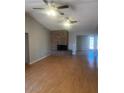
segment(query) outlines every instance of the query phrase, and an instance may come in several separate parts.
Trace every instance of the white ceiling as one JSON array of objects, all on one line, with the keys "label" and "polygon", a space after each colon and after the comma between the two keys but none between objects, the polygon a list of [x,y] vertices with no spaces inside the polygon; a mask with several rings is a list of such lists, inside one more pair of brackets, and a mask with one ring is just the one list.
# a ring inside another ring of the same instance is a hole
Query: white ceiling
[{"label": "white ceiling", "polygon": [[[71,7],[68,9],[66,9],[60,10],[65,13],[65,17],[67,16],[75,18],[78,22],[79,21],[78,23],[74,24],[70,30],[75,31],[84,31],[82,30],[92,31],[96,30],[98,26],[98,0],[52,0],[54,1],[58,3],[67,4],[69,4]],[[62,24],[62,18],[59,16],[55,18],[51,17],[48,16],[43,13],[43,11],[39,10],[34,10],[31,8],[38,7],[44,7],[42,8],[46,7],[46,4],[41,0],[26,0],[25,3],[26,12],[27,12],[39,22],[43,25],[50,30],[63,30],[64,28]],[[50,1],[51,1],[51,0],[47,0]]]}]

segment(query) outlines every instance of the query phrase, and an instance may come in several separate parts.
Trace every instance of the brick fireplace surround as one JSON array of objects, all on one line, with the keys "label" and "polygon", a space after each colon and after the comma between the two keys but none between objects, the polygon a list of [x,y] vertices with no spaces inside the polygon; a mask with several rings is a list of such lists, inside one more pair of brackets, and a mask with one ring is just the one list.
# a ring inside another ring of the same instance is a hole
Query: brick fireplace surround
[{"label": "brick fireplace surround", "polygon": [[61,54],[70,54],[70,52],[67,47],[67,50],[65,51],[59,51],[57,50],[57,46],[60,45],[67,46],[68,47],[68,31],[62,30],[58,30],[60,31],[51,31],[50,34],[51,46],[51,50],[52,54],[58,54],[56,55]]}]

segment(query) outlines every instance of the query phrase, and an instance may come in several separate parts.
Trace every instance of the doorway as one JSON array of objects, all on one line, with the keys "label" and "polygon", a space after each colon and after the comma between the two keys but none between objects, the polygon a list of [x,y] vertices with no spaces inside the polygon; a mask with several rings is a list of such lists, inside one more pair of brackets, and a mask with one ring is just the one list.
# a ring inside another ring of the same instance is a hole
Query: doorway
[{"label": "doorway", "polygon": [[77,41],[76,42],[77,54],[86,54],[88,50],[89,51],[90,50],[97,51],[97,42],[98,36],[96,35],[81,35],[77,36],[77,40],[76,38]]},{"label": "doorway", "polygon": [[86,52],[89,48],[87,47],[89,47],[88,36],[86,35],[81,35],[77,36],[77,43],[76,41],[77,45],[76,43],[77,53],[78,55],[82,55],[86,53]]},{"label": "doorway", "polygon": [[25,33],[25,64],[29,64],[30,61],[29,56],[29,37],[28,33]]}]

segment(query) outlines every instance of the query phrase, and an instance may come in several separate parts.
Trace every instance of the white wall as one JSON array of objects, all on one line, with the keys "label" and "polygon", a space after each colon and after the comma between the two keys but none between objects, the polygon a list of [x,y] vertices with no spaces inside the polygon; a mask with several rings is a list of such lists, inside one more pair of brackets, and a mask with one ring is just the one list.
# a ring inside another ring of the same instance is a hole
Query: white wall
[{"label": "white wall", "polygon": [[73,51],[72,52],[75,56],[77,49],[77,44],[76,46],[77,43],[77,39],[76,41],[77,37],[77,36],[82,35],[86,35],[90,36],[94,35],[97,36],[97,29],[93,31],[70,31],[69,34],[69,49]]},{"label": "white wall", "polygon": [[29,51],[30,59],[30,63],[34,63],[35,62],[41,58],[46,56],[49,55],[50,51],[50,41],[49,36],[50,38],[49,34],[50,36],[49,30],[48,30],[45,28],[30,16],[31,15],[26,14],[25,21],[25,32],[29,34]]}]

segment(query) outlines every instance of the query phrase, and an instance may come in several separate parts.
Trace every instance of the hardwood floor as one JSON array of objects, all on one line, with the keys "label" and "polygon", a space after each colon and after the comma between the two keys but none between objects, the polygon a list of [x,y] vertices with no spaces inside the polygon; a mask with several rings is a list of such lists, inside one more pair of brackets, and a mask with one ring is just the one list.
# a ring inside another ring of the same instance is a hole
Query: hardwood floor
[{"label": "hardwood floor", "polygon": [[90,63],[87,59],[87,56],[50,56],[45,59],[43,59],[43,60],[31,65],[31,66],[26,67],[26,75],[25,79],[26,87],[26,93],[98,93],[98,76],[96,60],[94,63],[94,61]]}]

